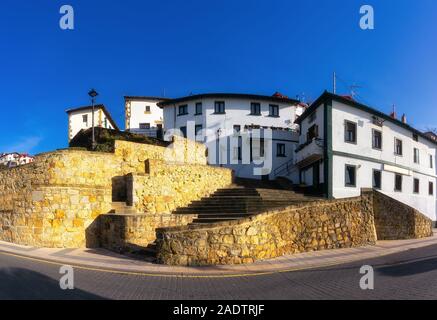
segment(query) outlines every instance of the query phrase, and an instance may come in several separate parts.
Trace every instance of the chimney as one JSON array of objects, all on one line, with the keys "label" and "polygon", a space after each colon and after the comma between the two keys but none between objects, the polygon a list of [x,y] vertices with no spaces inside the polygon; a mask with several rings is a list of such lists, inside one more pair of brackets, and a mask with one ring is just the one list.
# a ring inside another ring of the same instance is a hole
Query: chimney
[{"label": "chimney", "polygon": [[405,114],[403,114],[402,119],[402,123],[407,124],[407,118]]},{"label": "chimney", "polygon": [[391,114],[390,112],[390,117],[394,119],[397,119],[396,110],[395,109],[395,105],[393,105],[393,108]]}]

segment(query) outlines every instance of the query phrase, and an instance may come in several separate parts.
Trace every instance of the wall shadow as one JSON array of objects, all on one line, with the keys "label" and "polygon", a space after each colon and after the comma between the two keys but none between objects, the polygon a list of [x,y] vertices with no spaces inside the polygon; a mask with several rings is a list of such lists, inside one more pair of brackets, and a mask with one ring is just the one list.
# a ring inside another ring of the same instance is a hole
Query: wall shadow
[{"label": "wall shadow", "polygon": [[389,266],[378,268],[378,272],[379,272],[387,276],[396,277],[401,277],[415,275],[429,272],[433,271],[437,271],[437,257],[430,258],[416,261]]},{"label": "wall shadow", "polygon": [[61,290],[59,282],[43,274],[29,270],[20,268],[2,268],[0,271],[0,282],[1,286],[0,295],[0,300],[101,300],[106,299],[99,296],[79,289],[69,290]]}]

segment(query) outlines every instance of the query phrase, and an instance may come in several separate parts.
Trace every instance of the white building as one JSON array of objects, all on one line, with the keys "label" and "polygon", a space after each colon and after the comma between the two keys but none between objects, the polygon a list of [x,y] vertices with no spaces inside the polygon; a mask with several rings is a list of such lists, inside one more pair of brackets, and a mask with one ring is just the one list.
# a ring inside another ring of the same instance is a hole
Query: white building
[{"label": "white building", "polygon": [[125,96],[125,130],[130,132],[144,135],[156,138],[162,138],[163,122],[163,110],[157,105],[159,102],[167,100],[166,98],[135,96]]},{"label": "white building", "polygon": [[[184,136],[196,136],[202,131],[205,138],[195,138],[208,144],[209,163],[220,165],[233,169],[237,177],[272,179],[276,176],[286,174],[293,162],[294,149],[298,141],[297,127],[293,122],[303,113],[305,106],[296,100],[288,98],[278,93],[271,96],[244,94],[213,93],[194,95],[160,102],[158,105],[163,108],[164,130],[168,135],[169,130],[176,129],[180,130]],[[271,129],[272,139],[267,138],[267,129]],[[254,168],[262,169],[260,173],[255,174]],[[257,131],[261,131],[260,137],[255,135]],[[261,165],[262,159],[266,160]]]},{"label": "white building", "polygon": [[296,122],[301,128],[295,163],[300,173],[300,183],[323,190],[329,198],[341,198],[359,196],[361,188],[375,188],[389,196],[415,208],[436,222],[436,141],[408,125],[404,116],[402,121],[397,120],[395,115],[390,116],[355,101],[348,97],[343,97],[326,92],[317,99]]},{"label": "white building", "polygon": [[[92,106],[84,106],[86,107],[81,107],[67,110],[69,127],[69,141],[74,138],[79,131],[83,129],[87,129],[92,127]],[[103,128],[119,130],[117,125],[107,110],[104,105],[100,104],[95,106],[94,115],[94,126],[97,127],[103,127]]]},{"label": "white building", "polygon": [[5,153],[0,155],[0,166],[4,166],[10,168],[19,166],[34,162],[34,157],[31,156],[27,154],[22,154],[14,152],[15,153]]}]

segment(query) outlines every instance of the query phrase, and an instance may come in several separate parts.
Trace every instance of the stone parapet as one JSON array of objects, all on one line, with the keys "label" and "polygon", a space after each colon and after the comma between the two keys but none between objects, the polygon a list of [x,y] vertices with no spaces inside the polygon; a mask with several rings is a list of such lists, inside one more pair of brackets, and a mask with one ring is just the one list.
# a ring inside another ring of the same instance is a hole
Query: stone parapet
[{"label": "stone parapet", "polygon": [[375,191],[373,205],[374,209],[375,223],[378,240],[389,240],[410,239],[427,237],[432,236],[432,220],[428,218],[417,210],[384,194]]},{"label": "stone parapet", "polygon": [[157,237],[158,262],[166,264],[175,265],[201,265],[249,263],[262,259],[277,257],[282,255],[308,251],[352,247],[375,244],[376,240],[376,235],[374,227],[372,207],[368,202],[368,198],[357,197],[351,199],[319,201],[285,208],[269,212],[238,221],[213,224],[202,226],[193,226],[157,229]]},{"label": "stone parapet", "polygon": [[157,229],[157,256],[160,263],[172,265],[204,265],[249,263],[262,259],[272,258],[287,254],[319,250],[373,245],[377,240],[418,238],[432,236],[432,221],[413,208],[375,191],[363,189],[361,197],[336,200],[323,200],[280,209],[237,221],[199,226],[195,225],[180,227]]}]

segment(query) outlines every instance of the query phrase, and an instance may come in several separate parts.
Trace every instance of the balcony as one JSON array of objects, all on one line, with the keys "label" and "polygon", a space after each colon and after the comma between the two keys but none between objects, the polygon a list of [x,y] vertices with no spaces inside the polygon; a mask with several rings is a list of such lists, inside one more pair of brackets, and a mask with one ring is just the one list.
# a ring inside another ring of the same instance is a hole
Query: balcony
[{"label": "balcony", "polygon": [[323,158],[323,147],[324,141],[319,138],[313,138],[313,139],[303,144],[298,146],[295,151],[297,156],[295,158],[296,162],[296,166],[301,168],[309,165]]}]

